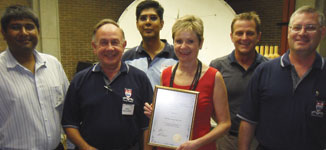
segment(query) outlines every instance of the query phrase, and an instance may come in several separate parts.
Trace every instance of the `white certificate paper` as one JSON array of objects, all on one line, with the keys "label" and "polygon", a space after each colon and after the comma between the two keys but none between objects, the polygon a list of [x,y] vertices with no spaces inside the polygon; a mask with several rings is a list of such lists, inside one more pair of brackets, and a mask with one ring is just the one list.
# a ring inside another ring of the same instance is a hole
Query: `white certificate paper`
[{"label": "white certificate paper", "polygon": [[154,91],[153,108],[153,114],[151,118],[150,127],[150,132],[149,145],[171,148],[175,148],[187,141],[191,139],[192,130],[195,113],[199,92],[195,91],[186,90],[166,87],[160,86],[156,86]]}]

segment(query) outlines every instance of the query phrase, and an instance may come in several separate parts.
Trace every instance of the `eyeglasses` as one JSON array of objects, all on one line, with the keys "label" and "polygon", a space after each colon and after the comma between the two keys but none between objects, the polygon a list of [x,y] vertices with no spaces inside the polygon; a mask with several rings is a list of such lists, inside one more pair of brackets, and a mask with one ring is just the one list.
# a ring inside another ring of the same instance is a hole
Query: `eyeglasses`
[{"label": "eyeglasses", "polygon": [[319,26],[314,24],[309,24],[302,26],[304,25],[297,24],[296,25],[290,26],[291,31],[295,33],[299,33],[302,29],[303,27],[304,29],[307,33],[312,33],[316,32],[319,28]]}]

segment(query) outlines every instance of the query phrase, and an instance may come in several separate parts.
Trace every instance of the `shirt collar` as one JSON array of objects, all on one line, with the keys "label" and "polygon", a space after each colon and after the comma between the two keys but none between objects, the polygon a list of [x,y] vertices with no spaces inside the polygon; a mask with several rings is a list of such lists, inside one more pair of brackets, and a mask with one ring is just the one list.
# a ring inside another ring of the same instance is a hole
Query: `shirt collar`
[{"label": "shirt collar", "polygon": [[[129,65],[124,62],[121,62],[120,72],[123,73],[128,73],[129,71]],[[93,72],[102,72],[101,66],[100,63],[97,63],[93,66],[92,71]]]},{"label": "shirt collar", "polygon": [[[17,66],[21,66],[21,65],[14,57],[8,47],[6,50],[6,53],[5,53],[7,60],[8,58],[7,63],[7,68],[15,68]],[[33,54],[35,58],[36,67],[37,66],[42,66],[42,65],[46,66],[46,62],[41,56],[37,50],[35,50],[34,49]]]},{"label": "shirt collar", "polygon": [[[321,69],[323,68],[325,64],[325,60],[322,58],[320,54],[316,52],[316,56],[314,62],[312,66],[313,69]],[[292,65],[290,61],[289,56],[290,50],[289,50],[284,54],[282,55],[280,59],[280,63],[281,67],[285,68],[286,67],[291,67]]]},{"label": "shirt collar", "polygon": [[[263,56],[255,51],[256,56],[255,54],[255,60],[253,64],[257,64],[255,63],[259,64],[263,62]],[[230,61],[230,63],[237,63],[238,65],[238,63],[235,57],[235,50],[234,50],[230,53],[232,54],[229,54],[228,58]]]},{"label": "shirt collar", "polygon": [[[165,43],[165,47],[163,49],[160,53],[165,53],[169,54],[170,53],[169,49],[173,49],[173,47],[173,46],[168,43],[166,39],[161,39],[161,41]],[[142,47],[143,42],[143,40],[138,47],[137,45],[136,51],[139,53],[145,52],[146,53],[145,49]],[[171,47],[172,47],[172,48],[168,48]]]}]

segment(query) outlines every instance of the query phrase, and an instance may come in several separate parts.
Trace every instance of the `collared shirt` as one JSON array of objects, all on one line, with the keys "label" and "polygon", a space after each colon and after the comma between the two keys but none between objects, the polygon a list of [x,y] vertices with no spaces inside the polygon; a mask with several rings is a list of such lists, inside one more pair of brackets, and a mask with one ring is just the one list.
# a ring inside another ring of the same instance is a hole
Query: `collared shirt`
[{"label": "collared shirt", "polygon": [[[307,150],[305,149],[317,150],[326,148],[326,89],[326,69],[324,60],[317,52],[314,62],[311,67],[311,70],[306,73],[300,80],[293,80],[296,73],[294,70],[289,58],[289,51],[280,57],[262,64],[257,67],[249,84],[248,90],[240,111],[238,117],[246,121],[256,125],[256,130],[255,134],[257,139],[261,146],[268,149],[274,149]],[[315,115],[317,111],[319,115]]]},{"label": "collared shirt", "polygon": [[153,60],[152,60],[148,54],[142,46],[142,42],[141,41],[140,45],[129,50],[124,53],[122,60],[131,65],[145,72],[148,78],[149,78],[153,88],[154,90],[155,86],[156,85],[160,85],[160,77],[162,72],[166,67],[171,66],[177,63],[177,58],[174,52],[174,50],[173,45],[171,45],[165,40],[160,40],[165,43],[165,47],[164,48],[160,53],[155,56]]},{"label": "collared shirt", "polygon": [[[145,116],[143,107],[145,102],[151,103],[153,91],[149,80],[144,72],[130,65],[123,63],[122,62],[119,74],[110,81],[105,82],[105,75],[101,70],[101,65],[99,64],[79,72],[75,76],[70,85],[66,96],[62,122],[63,128],[74,128],[79,129],[80,134],[87,143],[98,149],[112,149],[125,148],[134,144],[140,139],[144,129],[148,126],[149,119]],[[122,114],[122,108],[127,105],[134,105],[133,114]]]},{"label": "collared shirt", "polygon": [[245,95],[248,84],[255,69],[258,65],[264,62],[268,61],[269,60],[258,53],[257,53],[254,61],[246,71],[238,62],[235,57],[235,50],[233,50],[230,54],[213,60],[209,65],[217,69],[222,75],[227,89],[229,105],[230,109],[231,123],[232,121],[230,132],[234,133],[236,135],[238,132],[239,127],[240,123],[240,119],[235,115],[240,111],[240,107],[243,101],[243,99]]},{"label": "collared shirt", "polygon": [[33,53],[36,61],[34,74],[23,66],[16,60],[8,49],[0,54],[0,120],[0,150],[11,149],[31,149],[48,150],[56,148],[60,141],[60,136],[62,129],[60,124],[64,98],[69,83],[62,67],[58,60],[54,57],[49,55],[40,53],[35,50]]}]

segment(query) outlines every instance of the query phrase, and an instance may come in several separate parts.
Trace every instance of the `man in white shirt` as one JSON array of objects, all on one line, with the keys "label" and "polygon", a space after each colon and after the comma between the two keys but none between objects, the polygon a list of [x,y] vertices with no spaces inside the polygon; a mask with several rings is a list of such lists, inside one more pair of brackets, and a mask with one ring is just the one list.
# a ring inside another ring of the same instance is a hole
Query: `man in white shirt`
[{"label": "man in white shirt", "polygon": [[16,5],[7,7],[1,19],[1,32],[9,47],[4,52],[0,53],[0,135],[0,150],[11,149],[34,149],[44,150],[57,149],[60,145],[60,137],[62,129],[60,125],[61,117],[63,106],[64,97],[69,83],[65,73],[60,63],[55,57],[45,54],[39,53],[35,48],[38,42],[39,34],[39,24],[37,16],[33,13],[31,9],[24,6]]}]

